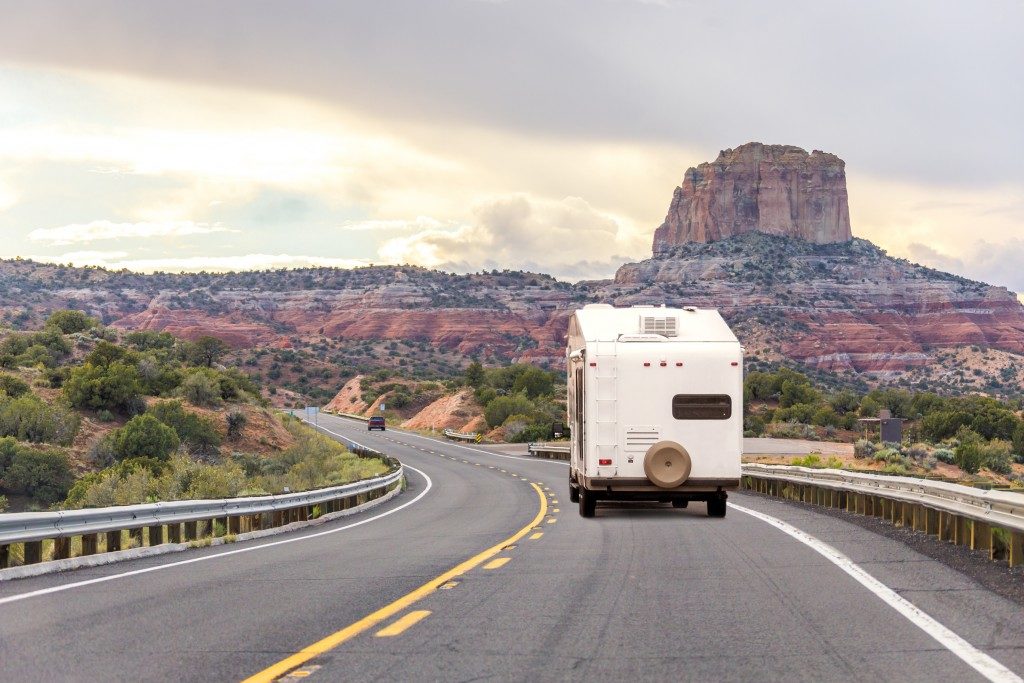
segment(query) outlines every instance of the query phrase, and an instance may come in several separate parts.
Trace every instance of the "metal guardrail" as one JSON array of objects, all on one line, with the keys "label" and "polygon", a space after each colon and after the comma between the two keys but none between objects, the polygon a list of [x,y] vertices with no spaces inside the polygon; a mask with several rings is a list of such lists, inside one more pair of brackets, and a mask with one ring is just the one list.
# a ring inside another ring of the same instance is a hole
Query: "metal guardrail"
[{"label": "metal guardrail", "polygon": [[234,534],[277,527],[348,509],[383,496],[391,488],[399,485],[404,474],[403,466],[396,460],[364,446],[351,449],[359,455],[382,458],[392,469],[385,475],[348,484],[302,492],[263,496],[222,499],[173,501],[148,504],[49,512],[11,513],[0,515],[0,569],[9,566],[11,544],[23,544],[23,564],[33,564],[42,561],[42,541],[53,540],[53,559],[68,559],[71,555],[71,538],[82,537],[81,556],[99,552],[99,534],[105,534],[105,552],[121,550],[122,532],[128,531],[135,545],[143,545],[147,534],[149,546],[198,540],[209,535],[215,522],[222,523],[224,534]]},{"label": "metal guardrail", "polygon": [[528,444],[528,451],[530,455],[543,458],[561,460],[569,460],[570,456],[570,446],[567,444],[543,443],[538,442]]},{"label": "metal guardrail", "polygon": [[1024,495],[1007,491],[983,490],[951,483],[912,478],[780,465],[744,464],[742,470],[742,487],[765,494],[887,519],[897,526],[905,526],[975,550],[988,551],[991,559],[1006,560],[1010,566],[1024,565]]},{"label": "metal guardrail", "polygon": [[[742,487],[766,494],[883,518],[898,526],[906,526],[954,543],[989,552],[991,559],[1004,559],[1013,567],[1024,563],[1024,494],[994,490],[982,490],[958,484],[914,478],[779,465],[743,464],[742,469]],[[568,460],[569,445],[547,443],[530,443],[527,451],[534,456]]]},{"label": "metal guardrail", "polygon": [[469,441],[479,443],[482,438],[480,434],[476,433],[466,434],[449,429],[444,429],[443,434],[445,437],[456,440]]}]

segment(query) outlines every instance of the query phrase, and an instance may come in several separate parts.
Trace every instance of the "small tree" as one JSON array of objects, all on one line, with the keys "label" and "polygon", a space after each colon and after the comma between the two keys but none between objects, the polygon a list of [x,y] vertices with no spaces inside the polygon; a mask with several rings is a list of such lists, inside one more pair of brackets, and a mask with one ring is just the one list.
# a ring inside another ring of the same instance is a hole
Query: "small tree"
[{"label": "small tree", "polygon": [[85,331],[93,328],[98,325],[98,321],[82,312],[75,310],[68,310],[64,309],[55,311],[50,315],[46,322],[46,327],[53,327],[60,330],[61,334],[70,334]]},{"label": "small tree", "polygon": [[180,440],[175,431],[152,415],[144,414],[132,418],[124,427],[114,432],[113,440],[115,456],[118,460],[140,457],[148,457],[164,461],[180,446]]},{"label": "small tree", "polygon": [[984,464],[983,441],[982,437],[972,430],[966,427],[962,427],[956,432],[956,437],[959,443],[955,450],[955,457],[956,463],[965,473],[976,474]]},{"label": "small tree", "polygon": [[0,390],[12,398],[16,398],[30,392],[30,386],[25,382],[16,376],[5,373],[0,373]]},{"label": "small tree", "polygon": [[207,335],[199,338],[186,347],[187,359],[194,364],[207,367],[211,367],[231,349],[225,342],[218,338]]},{"label": "small tree", "polygon": [[87,362],[71,371],[63,387],[66,396],[71,404],[76,407],[97,410],[105,409],[130,415],[139,409],[140,380],[137,369],[120,361],[115,361],[104,367]]},{"label": "small tree", "polygon": [[485,372],[482,365],[477,361],[472,361],[465,371],[465,379],[468,386],[475,388],[479,388],[485,379]]}]

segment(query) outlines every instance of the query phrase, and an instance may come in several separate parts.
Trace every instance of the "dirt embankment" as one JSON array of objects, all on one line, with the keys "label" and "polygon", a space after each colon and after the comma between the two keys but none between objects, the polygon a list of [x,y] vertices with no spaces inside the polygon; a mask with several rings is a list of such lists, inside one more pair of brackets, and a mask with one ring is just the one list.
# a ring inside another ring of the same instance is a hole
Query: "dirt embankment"
[{"label": "dirt embankment", "polygon": [[429,404],[412,417],[402,423],[403,428],[416,429],[433,429],[437,430],[450,429],[461,431],[472,431],[465,428],[476,423],[481,411],[474,396],[472,389],[463,389],[456,393],[441,397]]},{"label": "dirt embankment", "polygon": [[361,400],[363,375],[358,375],[347,381],[335,396],[323,409],[329,412],[356,414],[363,414],[369,406]]}]

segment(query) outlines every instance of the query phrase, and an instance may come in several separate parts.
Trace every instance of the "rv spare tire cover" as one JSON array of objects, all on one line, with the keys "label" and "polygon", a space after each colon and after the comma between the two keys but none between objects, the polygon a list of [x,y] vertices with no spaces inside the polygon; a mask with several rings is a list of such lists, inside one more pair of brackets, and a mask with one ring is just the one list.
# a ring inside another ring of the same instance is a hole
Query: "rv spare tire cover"
[{"label": "rv spare tire cover", "polygon": [[644,466],[645,474],[651,482],[662,488],[674,488],[683,483],[689,476],[692,464],[689,453],[679,444],[673,441],[665,440],[656,443],[649,448],[644,459]]}]

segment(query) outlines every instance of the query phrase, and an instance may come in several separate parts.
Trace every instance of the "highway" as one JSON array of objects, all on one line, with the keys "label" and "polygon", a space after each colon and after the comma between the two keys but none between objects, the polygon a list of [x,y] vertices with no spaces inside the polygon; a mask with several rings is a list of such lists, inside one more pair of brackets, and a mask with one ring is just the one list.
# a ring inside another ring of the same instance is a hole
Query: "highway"
[{"label": "highway", "polygon": [[[395,456],[409,467],[409,490],[380,507],[303,532],[0,584],[0,680],[267,680],[295,670],[288,680],[665,680],[810,680],[867,679],[913,681],[1013,680],[1024,671],[1024,614],[1017,604],[993,594],[951,568],[843,519],[753,494],[732,494],[726,519],[708,519],[700,502],[684,510],[623,504],[598,508],[597,518],[583,520],[568,499],[566,465],[394,431],[368,433],[362,423],[321,414],[320,427]],[[888,590],[928,616],[924,628],[893,606]],[[813,544],[829,546],[853,561],[845,570]],[[858,571],[878,581],[875,587],[855,577]]]}]

